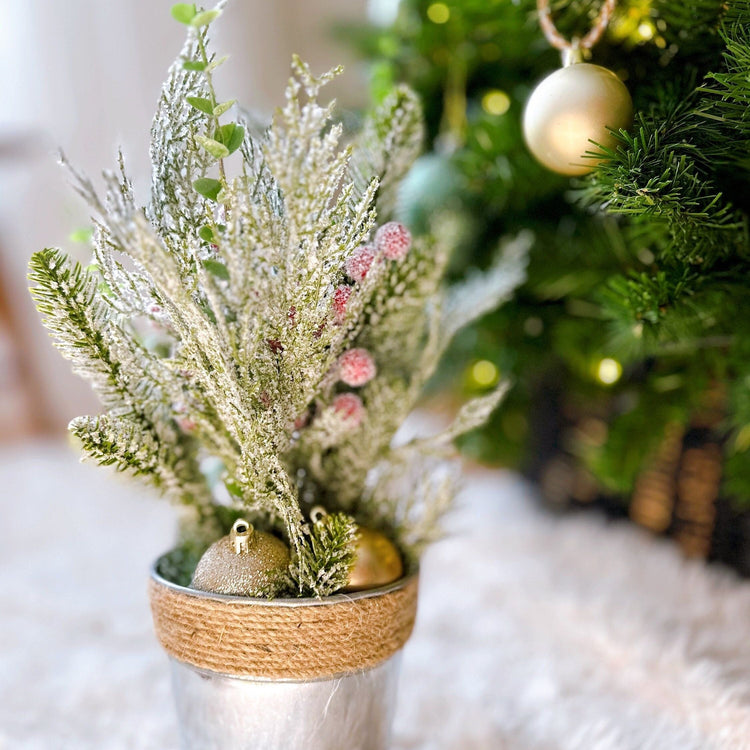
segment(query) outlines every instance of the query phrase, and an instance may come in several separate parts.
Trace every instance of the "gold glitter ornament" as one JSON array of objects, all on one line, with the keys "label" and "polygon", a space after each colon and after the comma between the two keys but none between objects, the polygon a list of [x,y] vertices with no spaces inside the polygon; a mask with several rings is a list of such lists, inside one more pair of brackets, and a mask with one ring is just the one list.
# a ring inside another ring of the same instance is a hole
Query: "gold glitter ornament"
[{"label": "gold glitter ornament", "polygon": [[[382,533],[359,525],[356,544],[355,558],[349,573],[348,582],[342,591],[349,592],[359,591],[386,585],[395,581],[402,577],[404,571],[402,559],[395,545]],[[316,523],[327,513],[321,506],[316,506],[310,513],[311,520]]]},{"label": "gold glitter ornament", "polygon": [[266,596],[273,593],[285,576],[290,560],[289,550],[283,542],[271,534],[255,530],[251,523],[239,518],[234,524],[231,533],[211,545],[201,558],[193,576],[192,587],[196,589],[221,594],[245,596]]}]

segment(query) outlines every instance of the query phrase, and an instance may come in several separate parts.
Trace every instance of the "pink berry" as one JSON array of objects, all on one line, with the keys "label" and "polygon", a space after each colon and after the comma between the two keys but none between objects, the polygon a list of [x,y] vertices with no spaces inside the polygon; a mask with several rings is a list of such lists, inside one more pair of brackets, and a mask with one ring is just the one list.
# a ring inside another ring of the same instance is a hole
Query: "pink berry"
[{"label": "pink berry", "polygon": [[180,429],[186,433],[191,432],[195,429],[196,425],[195,421],[190,418],[187,414],[187,404],[182,401],[178,401],[173,404],[173,409],[176,415],[175,420]]},{"label": "pink berry", "polygon": [[333,410],[338,414],[353,428],[358,427],[361,423],[363,419],[365,411],[362,401],[356,394],[350,393],[343,393],[336,396],[333,401],[332,406]]},{"label": "pink berry", "polygon": [[367,350],[360,348],[356,348],[347,351],[342,354],[339,359],[339,375],[341,380],[348,385],[354,387],[359,387],[370,381],[376,375],[376,366],[374,360]]},{"label": "pink berry", "polygon": [[193,420],[188,417],[177,417],[176,421],[178,425],[183,432],[188,433],[192,432],[197,426],[194,420]]},{"label": "pink berry", "polygon": [[342,285],[337,287],[333,295],[333,308],[335,320],[338,323],[342,323],[346,316],[347,305],[352,291],[352,287],[346,285]]},{"label": "pink berry", "polygon": [[374,248],[370,245],[364,245],[354,251],[350,257],[345,262],[345,271],[354,282],[362,282],[365,278],[372,264],[375,257],[375,253]]},{"label": "pink berry", "polygon": [[396,222],[388,222],[378,229],[375,236],[375,247],[377,252],[382,254],[390,260],[400,260],[404,258],[410,250],[412,241],[411,235],[409,231],[403,224]]}]

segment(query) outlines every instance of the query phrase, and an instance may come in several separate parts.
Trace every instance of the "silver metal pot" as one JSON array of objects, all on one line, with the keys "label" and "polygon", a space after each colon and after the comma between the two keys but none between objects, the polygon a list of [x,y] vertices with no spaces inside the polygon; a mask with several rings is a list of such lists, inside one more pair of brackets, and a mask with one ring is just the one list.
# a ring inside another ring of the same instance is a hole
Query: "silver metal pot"
[{"label": "silver metal pot", "polygon": [[[268,600],[207,594],[173,584],[158,574],[159,560],[152,569],[152,605],[157,634],[170,655],[171,670],[183,750],[385,750],[389,743],[390,728],[395,707],[401,652],[397,650],[385,659],[365,669],[344,670],[337,674],[307,679],[282,679],[224,672],[197,666],[177,657],[173,643],[162,635],[159,621],[171,614],[157,611],[163,604],[155,605],[153,591],[167,589],[170,596],[208,598],[240,609],[244,606],[278,608],[316,607],[315,615],[335,616],[333,609],[318,610],[355,601],[365,609],[374,602],[363,602],[416,587],[415,576],[410,576],[386,587],[318,600],[296,599]],[[178,637],[193,643],[192,626],[182,627],[177,623]],[[248,638],[256,638],[253,629],[249,628]]]}]

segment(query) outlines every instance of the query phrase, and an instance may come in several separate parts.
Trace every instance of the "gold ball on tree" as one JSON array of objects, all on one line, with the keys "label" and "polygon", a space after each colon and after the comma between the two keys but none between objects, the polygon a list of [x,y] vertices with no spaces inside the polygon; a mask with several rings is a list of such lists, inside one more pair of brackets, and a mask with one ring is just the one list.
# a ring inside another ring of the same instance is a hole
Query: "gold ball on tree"
[{"label": "gold ball on tree", "polygon": [[237,519],[230,534],[211,545],[202,556],[194,573],[192,584],[193,588],[214,593],[244,596],[266,596],[273,592],[286,575],[290,559],[289,550],[283,542],[271,534],[255,530],[251,524],[243,519]]},{"label": "gold ball on tree", "polygon": [[593,141],[604,146],[614,146],[615,140],[610,130],[626,129],[632,124],[633,112],[632,100],[626,87],[612,71],[597,65],[586,63],[574,63],[554,72],[541,81],[528,99],[523,116],[523,132],[528,148],[540,163],[553,171],[569,176],[582,175],[591,171],[598,160],[584,156],[586,151],[596,151]]}]

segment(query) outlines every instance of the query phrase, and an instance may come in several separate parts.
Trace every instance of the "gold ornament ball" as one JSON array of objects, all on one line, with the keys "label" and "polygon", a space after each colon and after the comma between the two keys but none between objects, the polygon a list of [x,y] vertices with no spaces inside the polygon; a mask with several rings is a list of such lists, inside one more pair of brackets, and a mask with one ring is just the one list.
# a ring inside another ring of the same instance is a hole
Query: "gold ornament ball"
[{"label": "gold ornament ball", "polygon": [[349,575],[348,583],[344,591],[353,592],[386,585],[399,579],[403,574],[403,565],[400,554],[394,544],[383,534],[377,531],[363,527],[359,527],[358,537],[355,560]]},{"label": "gold ornament ball", "polygon": [[230,534],[211,545],[202,556],[194,573],[192,584],[193,588],[219,594],[246,596],[263,596],[273,592],[287,571],[290,559],[289,550],[284,543],[271,534],[255,530],[252,525],[243,519],[237,519]]},{"label": "gold ornament ball", "polygon": [[529,97],[523,116],[523,131],[528,148],[540,163],[553,171],[570,176],[586,174],[592,170],[597,161],[589,157],[583,158],[584,152],[596,150],[591,141],[607,146],[614,146],[614,138],[607,128],[626,129],[632,124],[633,112],[632,100],[626,87],[612,71],[597,65],[586,63],[574,63],[554,72],[541,81]]}]

